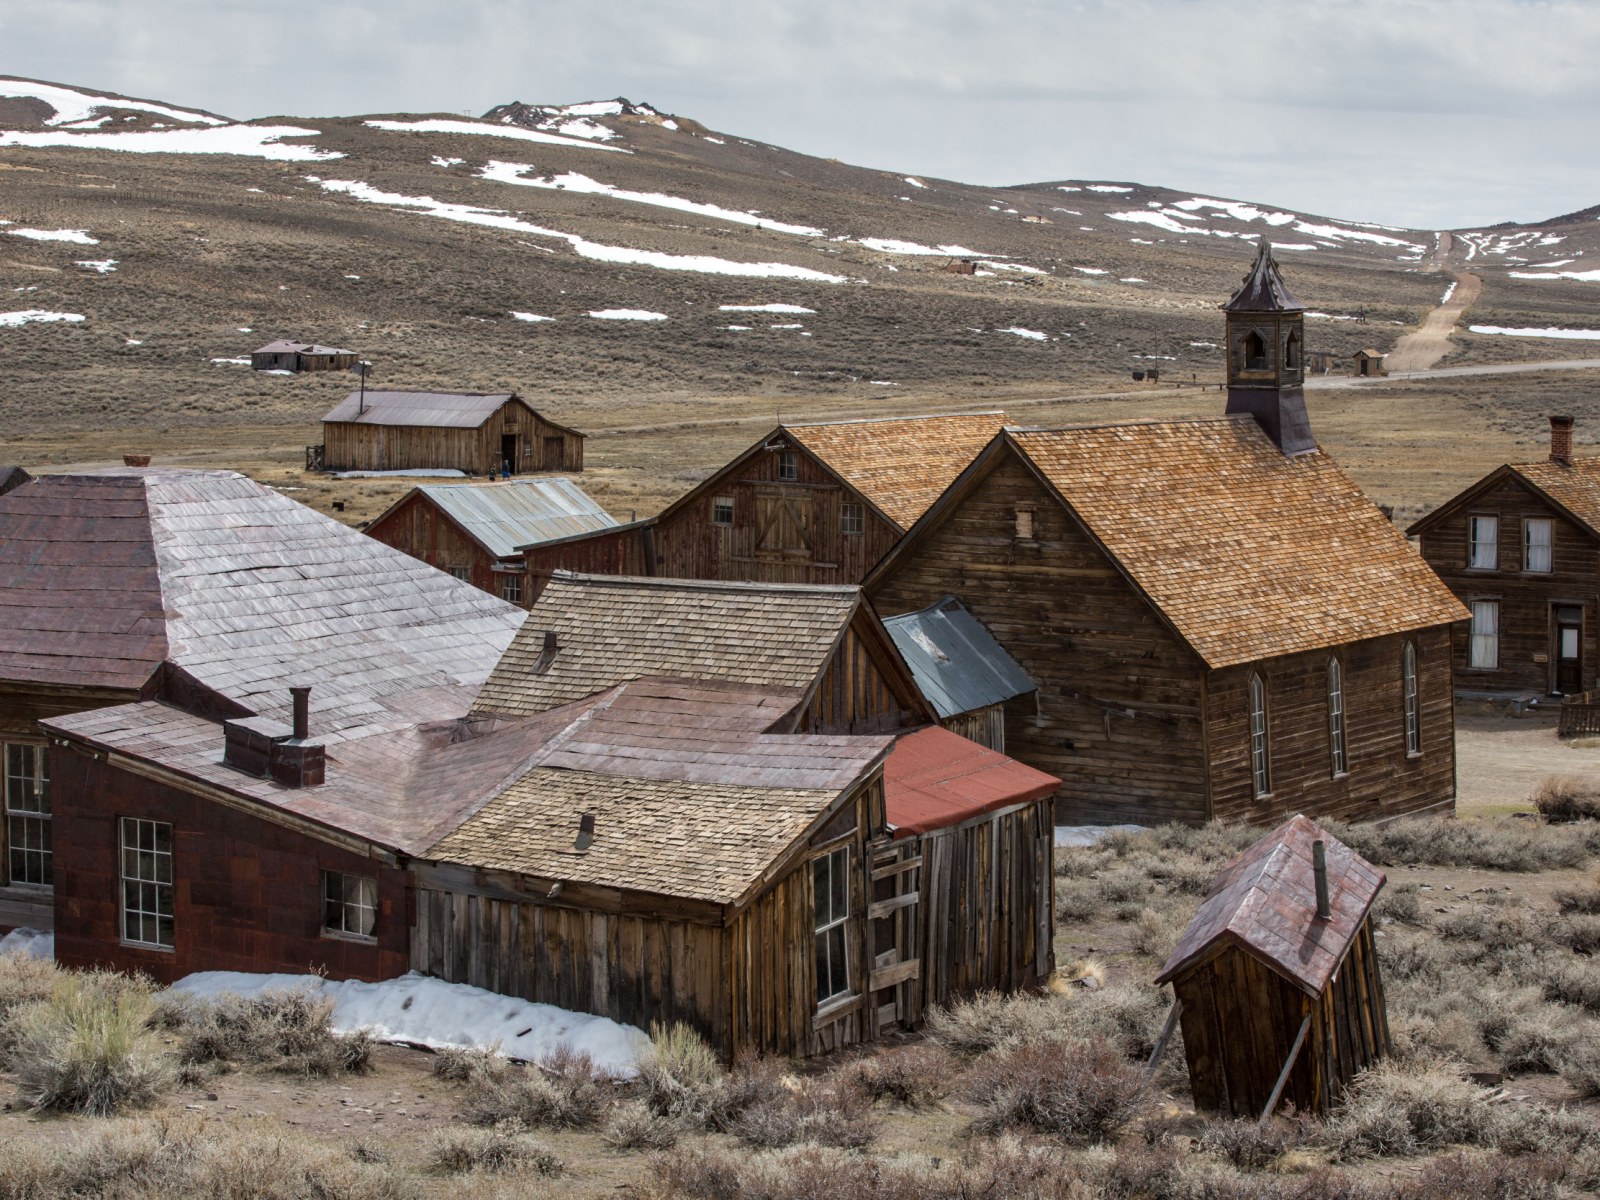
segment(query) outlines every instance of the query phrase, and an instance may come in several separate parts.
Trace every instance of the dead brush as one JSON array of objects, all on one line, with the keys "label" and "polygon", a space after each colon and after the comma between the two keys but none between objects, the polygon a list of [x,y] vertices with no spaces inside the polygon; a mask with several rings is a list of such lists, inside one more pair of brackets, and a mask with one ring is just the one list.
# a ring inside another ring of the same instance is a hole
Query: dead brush
[{"label": "dead brush", "polygon": [[1578,821],[1600,819],[1600,782],[1574,775],[1546,776],[1535,789],[1530,799],[1546,822],[1552,824],[1563,824]]},{"label": "dead brush", "polygon": [[428,1160],[433,1170],[447,1174],[459,1174],[474,1171],[495,1174],[526,1172],[546,1177],[560,1175],[564,1167],[559,1159],[512,1121],[490,1129],[448,1130],[437,1135],[430,1146]]},{"label": "dead brush", "polygon": [[61,973],[53,959],[40,958],[24,953],[8,953],[0,956],[0,1054],[9,1045],[13,1036],[10,1025],[12,1015],[20,1006],[48,999],[54,992]]},{"label": "dead brush", "polygon": [[872,1099],[853,1087],[831,1079],[808,1079],[776,1091],[746,1107],[728,1121],[727,1130],[747,1145],[769,1150],[803,1143],[855,1151],[863,1150],[877,1138],[878,1126],[872,1114]]},{"label": "dead brush", "polygon": [[332,1000],[303,987],[251,996],[223,995],[209,1001],[163,997],[162,1020],[179,1034],[178,1058],[185,1067],[209,1066],[214,1069],[243,1066],[256,1067],[281,1074],[320,1078],[371,1070],[372,1039],[365,1031],[342,1036],[331,1029]]},{"label": "dead brush", "polygon": [[614,1101],[615,1083],[609,1076],[597,1076],[590,1057],[562,1049],[528,1069],[484,1072],[469,1080],[463,1111],[464,1118],[474,1125],[501,1127],[509,1124],[524,1128],[589,1129],[601,1123]]},{"label": "dead brush", "polygon": [[631,1150],[643,1149],[666,1150],[676,1145],[682,1135],[693,1128],[687,1121],[662,1116],[652,1111],[644,1102],[636,1100],[614,1107],[607,1119],[600,1136],[606,1143],[618,1149]]},{"label": "dead brush", "polygon": [[982,991],[967,1001],[928,1011],[928,1031],[931,1038],[958,1056],[973,1057],[1003,1045],[1036,1042],[1052,1038],[1056,1032],[1065,1002],[1064,998],[1048,994],[1042,997]]},{"label": "dead brush", "polygon": [[972,1132],[988,1136],[1008,1130],[1047,1133],[1078,1145],[1109,1140],[1145,1111],[1152,1097],[1143,1070],[1128,1063],[1115,1048],[1103,1042],[1051,1041],[1018,1045],[986,1054],[970,1069],[962,1095],[981,1110],[972,1123]]},{"label": "dead brush", "polygon": [[486,1047],[448,1047],[439,1050],[432,1061],[431,1073],[434,1077],[448,1081],[474,1084],[482,1082],[497,1083],[504,1079],[510,1068],[509,1060],[500,1052],[499,1043]]},{"label": "dead brush", "polygon": [[1196,1141],[1201,1151],[1223,1158],[1237,1168],[1248,1171],[1264,1170],[1290,1151],[1308,1145],[1317,1133],[1315,1123],[1291,1113],[1286,1116],[1273,1116],[1263,1123],[1253,1119],[1210,1121]]},{"label": "dead brush", "polygon": [[1600,826],[1580,823],[1563,826],[1542,825],[1509,817],[1465,821],[1437,818],[1407,818],[1384,825],[1347,825],[1333,820],[1322,822],[1324,828],[1376,866],[1417,865],[1472,867],[1498,871],[1527,872],[1581,866],[1600,846]]},{"label": "dead brush", "polygon": [[886,1102],[914,1111],[937,1108],[950,1090],[954,1064],[950,1053],[936,1043],[921,1042],[910,1045],[883,1049],[852,1060],[838,1071],[839,1084],[866,1097],[869,1103]]}]

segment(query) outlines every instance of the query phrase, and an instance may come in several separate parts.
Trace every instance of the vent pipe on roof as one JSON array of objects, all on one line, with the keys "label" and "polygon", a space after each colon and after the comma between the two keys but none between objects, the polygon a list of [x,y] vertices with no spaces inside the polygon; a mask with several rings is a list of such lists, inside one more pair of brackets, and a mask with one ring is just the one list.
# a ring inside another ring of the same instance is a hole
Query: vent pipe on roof
[{"label": "vent pipe on roof", "polygon": [[298,686],[290,688],[292,700],[292,718],[293,738],[298,741],[306,741],[309,736],[309,697],[312,690],[311,686]]},{"label": "vent pipe on roof", "polygon": [[1570,416],[1553,415],[1549,417],[1550,429],[1550,440],[1549,461],[1564,465],[1571,465],[1572,437],[1574,418]]},{"label": "vent pipe on roof", "polygon": [[552,664],[558,650],[558,641],[556,632],[548,630],[543,633],[543,645],[539,656],[532,669],[532,674],[539,675],[546,673]]},{"label": "vent pipe on roof", "polygon": [[574,849],[580,851],[587,850],[594,840],[596,824],[596,813],[591,810],[580,815],[579,830],[574,845]]},{"label": "vent pipe on roof", "polygon": [[1325,921],[1332,918],[1327,872],[1325,842],[1320,838],[1312,843],[1312,853],[1316,900],[1316,918]]}]

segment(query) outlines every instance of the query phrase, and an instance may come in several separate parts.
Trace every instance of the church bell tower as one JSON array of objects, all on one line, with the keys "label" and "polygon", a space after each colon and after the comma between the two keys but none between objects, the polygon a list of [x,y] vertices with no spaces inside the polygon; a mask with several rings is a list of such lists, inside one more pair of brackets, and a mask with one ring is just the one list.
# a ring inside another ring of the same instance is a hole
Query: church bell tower
[{"label": "church bell tower", "polygon": [[1240,288],[1223,307],[1226,315],[1228,414],[1251,414],[1287,457],[1317,450],[1304,400],[1304,308],[1287,289],[1272,254],[1270,243],[1263,237],[1254,263]]}]

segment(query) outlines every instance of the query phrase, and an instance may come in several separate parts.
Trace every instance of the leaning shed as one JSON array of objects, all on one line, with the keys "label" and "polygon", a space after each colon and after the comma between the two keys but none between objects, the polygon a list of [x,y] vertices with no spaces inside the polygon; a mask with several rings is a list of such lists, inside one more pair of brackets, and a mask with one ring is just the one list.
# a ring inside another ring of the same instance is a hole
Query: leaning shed
[{"label": "leaning shed", "polygon": [[1386,876],[1303,814],[1296,816],[1237,856],[1222,870],[1156,981],[1173,985],[1196,1107],[1251,1118],[1264,1117],[1286,1099],[1300,1112],[1327,1112],[1345,1084],[1391,1050],[1383,987],[1373,941],[1370,910]]},{"label": "leaning shed", "polygon": [[456,469],[471,475],[583,470],[583,434],[548,420],[514,393],[457,393],[365,390],[352,393],[323,418],[323,465],[329,470]]}]

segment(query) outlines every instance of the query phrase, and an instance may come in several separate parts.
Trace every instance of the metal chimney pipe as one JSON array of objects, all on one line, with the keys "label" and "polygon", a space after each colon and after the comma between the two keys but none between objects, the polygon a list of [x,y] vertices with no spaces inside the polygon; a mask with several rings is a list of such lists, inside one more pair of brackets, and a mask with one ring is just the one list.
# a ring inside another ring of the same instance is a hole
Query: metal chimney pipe
[{"label": "metal chimney pipe", "polygon": [[1319,920],[1328,920],[1332,917],[1327,872],[1325,843],[1321,838],[1313,841],[1312,852],[1316,899],[1316,915]]},{"label": "metal chimney pipe", "polygon": [[309,697],[312,690],[311,686],[296,686],[290,688],[292,700],[293,720],[293,738],[298,741],[306,741],[309,735]]}]

